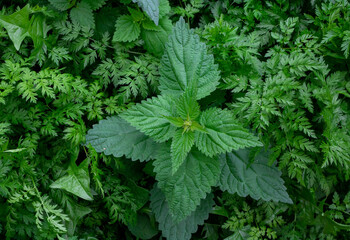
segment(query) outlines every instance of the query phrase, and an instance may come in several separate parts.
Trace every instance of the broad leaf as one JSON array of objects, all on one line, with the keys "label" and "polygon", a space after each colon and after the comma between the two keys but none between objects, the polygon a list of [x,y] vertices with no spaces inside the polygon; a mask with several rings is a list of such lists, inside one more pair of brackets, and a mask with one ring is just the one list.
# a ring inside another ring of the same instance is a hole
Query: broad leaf
[{"label": "broad leaf", "polygon": [[201,113],[199,123],[205,127],[206,132],[196,131],[195,136],[195,143],[199,150],[209,156],[213,156],[218,154],[235,150],[242,148],[258,146],[262,146],[262,145],[255,136],[246,129],[235,123],[236,122],[232,114],[227,110],[223,110],[216,108],[211,108]]},{"label": "broad leaf", "polygon": [[256,200],[261,199],[268,201],[273,200],[288,203],[292,203],[292,201],[289,197],[283,180],[281,177],[281,172],[277,167],[268,165],[268,158],[265,153],[260,153],[252,164],[249,161],[249,150],[245,149],[230,153],[223,154],[219,157],[221,164],[221,173],[219,183],[220,188],[224,191],[227,190],[230,194],[236,193],[243,198],[249,195]]},{"label": "broad leaf", "polygon": [[132,125],[142,132],[159,142],[163,142],[167,140],[173,136],[175,132],[176,128],[165,118],[162,116],[173,116],[175,112],[174,105],[174,100],[168,96],[159,96],[147,100],[133,106],[126,111],[123,112],[120,116]]},{"label": "broad leaf", "polygon": [[89,130],[86,136],[86,144],[91,144],[94,149],[98,152],[102,152],[107,155],[112,155],[116,157],[120,157],[124,155],[128,158],[141,161],[150,160],[157,149],[158,148],[158,144],[148,137],[139,131],[124,120],[122,118],[114,116],[115,117],[109,117],[105,120],[101,120],[99,123],[94,125],[92,129]]},{"label": "broad leaf", "polygon": [[92,11],[92,10],[89,4],[85,2],[79,2],[76,7],[71,9],[70,13],[70,17],[73,23],[85,27],[93,28],[95,23],[94,21],[94,17]]},{"label": "broad leaf", "polygon": [[127,15],[123,15],[118,18],[115,25],[116,29],[114,33],[113,40],[115,42],[119,42],[117,41],[124,42],[130,42],[135,40],[139,37],[140,33],[141,32],[139,23],[135,22],[132,16]]},{"label": "broad leaf", "polygon": [[198,89],[197,98],[198,100],[208,95],[215,90],[218,84],[219,76],[218,66],[214,63],[214,59],[212,55],[207,54],[207,52],[205,44],[200,42],[198,35],[194,34],[194,30],[188,28],[184,20],[181,18],[176,24],[171,35],[167,43],[163,57],[161,61],[161,65],[159,70],[161,75],[159,89],[165,94],[179,95],[183,93],[186,88],[194,82],[196,83]]},{"label": "broad leaf", "polygon": [[155,55],[160,57],[164,54],[165,45],[168,39],[168,36],[171,32],[172,28],[172,24],[171,20],[165,17],[161,19],[160,18],[159,25],[155,26],[153,22],[154,27],[146,22],[143,23],[143,28],[141,34],[142,39],[144,40],[145,44],[144,46],[146,50]]},{"label": "broad leaf", "polygon": [[184,161],[186,157],[191,149],[194,143],[194,134],[192,131],[184,132],[183,133],[183,129],[178,129],[175,134],[172,140],[171,148],[172,166],[172,174],[174,174],[179,168]]},{"label": "broad leaf", "polygon": [[66,175],[60,178],[50,185],[51,188],[56,188],[65,190],[83,199],[88,200],[93,200],[93,197],[91,193],[90,186],[90,179],[88,169],[89,162],[90,161],[86,160],[83,162],[78,166],[76,165],[74,161],[73,160],[71,164],[69,167]]},{"label": "broad leaf", "polygon": [[171,157],[169,148],[163,147],[159,152],[154,163],[156,175],[156,179],[158,180],[158,186],[164,193],[169,206],[170,212],[173,217],[174,221],[180,221],[190,215],[196,208],[200,204],[200,200],[206,197],[207,193],[211,192],[211,187],[217,183],[220,172],[220,164],[217,158],[210,158],[204,155],[194,148],[191,151],[187,156],[185,160],[176,173],[172,176],[172,168]]},{"label": "broad leaf", "polygon": [[8,33],[9,38],[10,38],[14,45],[17,51],[18,50],[20,49],[21,44],[25,37],[29,36],[29,34],[28,30],[30,25],[29,16],[29,15],[31,11],[28,5],[27,5],[20,10],[10,15],[0,15],[0,24],[4,26]]},{"label": "broad leaf", "polygon": [[159,17],[159,0],[133,0],[133,2],[137,2],[139,6],[143,9],[143,11],[147,13],[149,17],[153,20],[156,25],[158,25]]},{"label": "broad leaf", "polygon": [[159,224],[159,228],[162,232],[163,237],[164,237],[168,240],[187,240],[191,239],[191,234],[196,232],[198,228],[198,225],[202,225],[209,216],[210,211],[211,211],[214,204],[213,198],[213,194],[209,194],[206,198],[201,200],[200,205],[186,218],[179,222],[175,222],[169,211],[169,207],[164,195],[160,189],[155,186],[151,191],[151,198],[150,198],[152,210],[155,214],[156,219]]}]

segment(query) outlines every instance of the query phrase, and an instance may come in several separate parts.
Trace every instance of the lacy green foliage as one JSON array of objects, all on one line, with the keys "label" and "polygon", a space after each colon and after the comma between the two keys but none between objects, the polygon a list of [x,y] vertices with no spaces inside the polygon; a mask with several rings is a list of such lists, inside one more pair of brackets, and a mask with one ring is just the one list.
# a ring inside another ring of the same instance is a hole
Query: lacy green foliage
[{"label": "lacy green foliage", "polygon": [[155,0],[14,0],[2,2],[0,13],[0,239],[158,239],[162,236],[168,239],[286,239],[349,239],[350,225],[349,211],[350,145],[349,96],[350,4],[348,0],[285,1],[227,0],[185,0],[181,1]]}]

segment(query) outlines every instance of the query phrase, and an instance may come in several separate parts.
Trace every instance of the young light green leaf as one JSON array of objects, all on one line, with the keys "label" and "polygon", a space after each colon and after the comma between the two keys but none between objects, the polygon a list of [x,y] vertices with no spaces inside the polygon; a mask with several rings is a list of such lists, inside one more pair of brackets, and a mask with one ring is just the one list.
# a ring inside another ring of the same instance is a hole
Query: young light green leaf
[{"label": "young light green leaf", "polygon": [[159,224],[159,228],[162,232],[163,237],[164,237],[168,240],[187,240],[191,239],[191,234],[196,232],[198,228],[198,225],[202,225],[207,218],[214,205],[213,194],[209,194],[206,198],[201,200],[200,205],[186,218],[180,222],[176,222],[171,215],[169,210],[169,206],[164,195],[160,189],[156,186],[151,190],[150,205],[152,210],[155,214],[156,219]]},{"label": "young light green leaf", "polygon": [[31,11],[29,5],[27,5],[20,10],[10,15],[0,15],[0,24],[4,26],[8,33],[9,38],[10,38],[14,45],[17,51],[20,49],[21,44],[25,37],[29,36],[28,28],[29,28],[30,23],[29,19],[29,15]]},{"label": "young light green leaf", "polygon": [[115,117],[109,117],[105,120],[101,120],[99,123],[94,125],[92,129],[89,130],[86,136],[86,145],[91,144],[94,149],[98,152],[102,152],[107,155],[112,155],[116,157],[120,157],[124,155],[128,158],[130,158],[135,161],[135,160],[146,161],[151,159],[157,149],[158,149],[159,145],[150,138],[139,131],[124,120],[122,118],[114,116]]},{"label": "young light green leaf", "polygon": [[79,2],[76,7],[72,8],[70,12],[70,17],[73,23],[85,27],[93,28],[95,23],[94,21],[94,17],[92,11],[92,10],[89,4],[85,2]]},{"label": "young light green leaf", "polygon": [[118,18],[115,25],[116,29],[113,36],[113,41],[116,42],[130,42],[135,40],[139,37],[140,33],[141,32],[139,23],[134,21],[133,17],[128,15],[123,15]]},{"label": "young light green leaf", "polygon": [[156,28],[152,28],[152,24],[147,24],[146,20],[143,24],[143,28],[141,34],[141,36],[145,43],[144,47],[148,51],[156,56],[162,57],[163,53],[164,53],[165,45],[168,39],[168,35],[171,33],[172,27],[172,23],[170,19],[166,17],[160,19],[158,27],[153,24]]},{"label": "young light green leaf", "polygon": [[176,108],[177,114],[178,114],[184,119],[188,119],[193,120],[197,119],[200,114],[200,107],[197,101],[196,100],[196,91],[195,87],[188,87],[182,95],[177,99],[176,104]]},{"label": "young light green leaf", "polygon": [[200,131],[195,131],[195,143],[199,150],[205,154],[209,156],[213,156],[218,154],[235,150],[242,148],[258,146],[262,146],[262,145],[255,136],[246,129],[235,123],[236,122],[232,114],[227,110],[223,110],[216,108],[211,108],[201,113],[199,123],[205,127],[206,132]]},{"label": "young light green leaf", "polygon": [[179,95],[193,82],[195,81],[198,89],[197,100],[209,95],[214,90],[218,84],[219,76],[218,66],[214,63],[214,59],[212,55],[207,54],[207,52],[205,44],[200,42],[198,35],[194,34],[193,30],[189,29],[182,17],[176,24],[171,35],[167,43],[163,57],[161,61],[161,65],[159,70],[161,75],[159,89],[165,94]]},{"label": "young light green leaf", "polygon": [[158,25],[159,17],[159,0],[133,0],[134,4],[135,3],[137,2],[139,6],[143,9],[143,11],[147,13],[149,17],[153,20],[156,25]]},{"label": "young light green leaf", "polygon": [[96,10],[100,8],[105,4],[107,0],[83,0],[83,2],[86,2],[90,6],[92,10]]},{"label": "young light green leaf", "polygon": [[245,149],[234,152],[223,154],[219,156],[221,164],[221,173],[219,182],[220,190],[227,191],[232,194],[235,193],[242,197],[246,197],[248,195],[257,200],[262,199],[266,201],[272,200],[277,202],[292,203],[292,201],[289,197],[283,180],[281,177],[281,172],[277,167],[268,165],[268,158],[266,153],[260,153],[255,159],[253,163],[249,163],[249,150]]},{"label": "young light green leaf", "polygon": [[200,203],[200,200],[206,197],[207,193],[211,192],[211,187],[217,183],[220,172],[219,173],[220,164],[217,158],[210,158],[204,155],[194,148],[191,151],[187,156],[185,160],[176,173],[172,176],[172,165],[171,160],[170,147],[168,146],[160,149],[156,158],[153,164],[155,167],[154,169],[159,188],[164,192],[167,201],[169,205],[169,209],[174,221],[178,222],[184,219],[192,213]]},{"label": "young light green leaf", "polygon": [[71,165],[69,167],[66,175],[60,178],[50,185],[51,188],[56,188],[65,190],[83,199],[92,201],[93,199],[90,188],[90,179],[88,169],[89,162],[87,159],[84,161],[78,166],[75,164],[75,161],[72,161]]},{"label": "young light green leaf", "polygon": [[184,133],[182,128],[177,130],[172,140],[171,148],[172,166],[172,174],[174,174],[179,168],[182,164],[186,158],[189,152],[194,144],[194,132],[190,131],[185,132]]},{"label": "young light green leaf", "polygon": [[162,116],[174,116],[175,112],[174,100],[168,96],[159,96],[147,100],[133,106],[127,110],[123,112],[120,116],[132,125],[142,132],[149,136],[153,138],[158,142],[163,142],[169,139],[174,135],[176,128],[165,118]]}]

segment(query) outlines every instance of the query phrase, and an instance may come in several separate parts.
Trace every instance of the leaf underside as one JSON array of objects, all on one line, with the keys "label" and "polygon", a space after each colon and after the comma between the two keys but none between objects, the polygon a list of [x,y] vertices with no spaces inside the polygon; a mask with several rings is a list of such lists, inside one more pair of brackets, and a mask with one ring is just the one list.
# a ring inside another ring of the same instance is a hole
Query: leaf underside
[{"label": "leaf underside", "polygon": [[156,25],[158,25],[159,17],[159,0],[133,0],[133,2],[137,2],[139,6],[143,9],[143,11],[147,13],[149,17],[153,20]]}]

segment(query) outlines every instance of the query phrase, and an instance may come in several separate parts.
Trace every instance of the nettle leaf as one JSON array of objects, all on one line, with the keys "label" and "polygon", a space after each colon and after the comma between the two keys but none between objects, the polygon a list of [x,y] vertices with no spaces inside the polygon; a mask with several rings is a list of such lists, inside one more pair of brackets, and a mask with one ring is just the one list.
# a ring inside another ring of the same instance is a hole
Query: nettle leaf
[{"label": "nettle leaf", "polygon": [[205,44],[200,42],[198,35],[194,34],[194,30],[188,28],[188,27],[182,17],[176,24],[171,35],[167,43],[163,57],[161,61],[160,72],[160,84],[159,88],[163,94],[170,94],[178,96],[184,92],[187,87],[195,82],[198,90],[197,95],[197,100],[209,95],[214,90],[218,84],[219,76],[218,66],[214,63],[214,59],[212,55],[207,54],[207,52]]},{"label": "nettle leaf", "polygon": [[109,117],[105,120],[101,120],[98,124],[93,125],[93,128],[89,130],[86,136],[86,145],[91,144],[94,149],[98,152],[102,152],[107,155],[113,154],[113,156],[118,157],[125,156],[134,160],[146,161],[152,159],[155,152],[158,149],[159,145],[150,138],[133,127],[127,122],[123,119],[119,117],[113,116],[115,117]]},{"label": "nettle leaf", "polygon": [[158,142],[163,142],[171,138],[174,134],[177,128],[171,124],[164,116],[173,116],[175,112],[174,101],[171,97],[167,96],[159,96],[147,100],[133,106],[126,111],[123,112],[120,116],[132,125],[142,132],[149,136],[153,138]]},{"label": "nettle leaf", "polygon": [[92,11],[92,10],[89,4],[85,2],[80,2],[76,7],[71,9],[70,13],[70,17],[73,23],[85,27],[94,28],[95,23],[94,21],[94,17]]},{"label": "nettle leaf", "polygon": [[96,10],[100,8],[105,4],[107,0],[83,0],[83,2],[86,2],[90,6],[92,10]]},{"label": "nettle leaf", "polygon": [[210,158],[204,155],[193,147],[191,151],[187,156],[183,163],[175,174],[172,175],[172,167],[170,151],[169,147],[164,147],[159,150],[157,157],[153,164],[155,167],[154,169],[159,188],[163,191],[166,197],[169,207],[170,214],[173,216],[173,220],[177,222],[183,220],[192,213],[200,203],[200,200],[206,197],[207,193],[211,192],[211,187],[217,183],[220,172],[220,164],[217,158]]},{"label": "nettle leaf", "polygon": [[272,200],[278,202],[278,201],[292,204],[292,201],[289,196],[284,185],[284,181],[281,177],[281,172],[277,167],[268,165],[268,157],[266,153],[261,153],[257,155],[253,163],[249,163],[249,155],[250,151],[246,149],[224,154],[218,156],[221,163],[221,173],[219,183],[219,185],[222,191],[227,191],[232,194],[235,193],[242,197],[246,197],[248,195],[257,200],[261,199],[267,201]]},{"label": "nettle leaf", "polygon": [[172,164],[172,174],[173,174],[177,171],[184,161],[189,152],[194,144],[194,133],[191,131],[185,132],[184,133],[182,129],[178,129],[175,134],[172,140],[171,148]]},{"label": "nettle leaf", "polygon": [[141,36],[145,43],[144,44],[145,49],[149,52],[157,56],[161,57],[164,53],[165,45],[168,39],[168,35],[171,33],[172,29],[172,23],[170,19],[166,17],[160,19],[159,24],[160,25],[156,26],[155,26],[153,22],[154,28],[151,24],[147,24],[147,20],[143,24],[143,28],[141,34]]},{"label": "nettle leaf", "polygon": [[176,108],[177,114],[178,114],[184,119],[189,119],[193,120],[197,119],[200,114],[200,107],[197,101],[196,100],[196,90],[194,87],[190,87],[185,90],[185,92],[177,99],[176,104]]},{"label": "nettle leaf", "polygon": [[191,234],[196,232],[198,229],[198,225],[202,225],[206,219],[208,219],[210,213],[214,205],[213,194],[209,194],[206,198],[201,200],[200,204],[195,211],[191,213],[188,217],[179,222],[175,222],[169,211],[169,207],[164,194],[162,192],[156,185],[151,191],[151,195],[150,199],[151,203],[150,205],[155,215],[156,219],[159,224],[159,228],[162,232],[163,237],[164,237],[168,240],[187,240],[191,239]]},{"label": "nettle leaf", "polygon": [[147,13],[149,17],[153,20],[156,25],[158,25],[159,19],[159,0],[133,0],[134,3],[138,3],[138,4],[143,10],[143,11]]},{"label": "nettle leaf", "polygon": [[48,0],[55,8],[61,11],[64,11],[70,8],[74,5],[74,2],[69,0]]},{"label": "nettle leaf", "polygon": [[93,199],[90,188],[90,179],[88,169],[89,162],[86,158],[78,167],[73,160],[69,167],[67,172],[68,174],[60,178],[50,185],[50,188],[54,188],[61,189],[65,190],[83,199],[92,201]]},{"label": "nettle leaf", "polygon": [[17,51],[20,49],[21,44],[25,38],[25,37],[29,36],[29,32],[28,31],[30,24],[29,18],[29,14],[31,13],[30,7],[27,5],[20,10],[10,15],[0,15],[0,24],[4,26],[8,33],[9,38],[10,38],[14,45]]},{"label": "nettle leaf", "polygon": [[199,150],[205,154],[209,156],[213,156],[221,153],[248,147],[262,146],[261,142],[259,142],[258,138],[251,133],[246,129],[235,123],[236,121],[233,116],[228,110],[224,110],[216,108],[210,108],[203,112],[200,117],[199,123],[205,127],[206,132],[200,131],[195,131],[195,143]]},{"label": "nettle leaf", "polygon": [[139,36],[141,31],[140,26],[138,22],[134,21],[133,17],[129,15],[123,15],[118,18],[115,25],[116,29],[114,33],[113,40],[115,42],[130,42],[136,40]]}]

